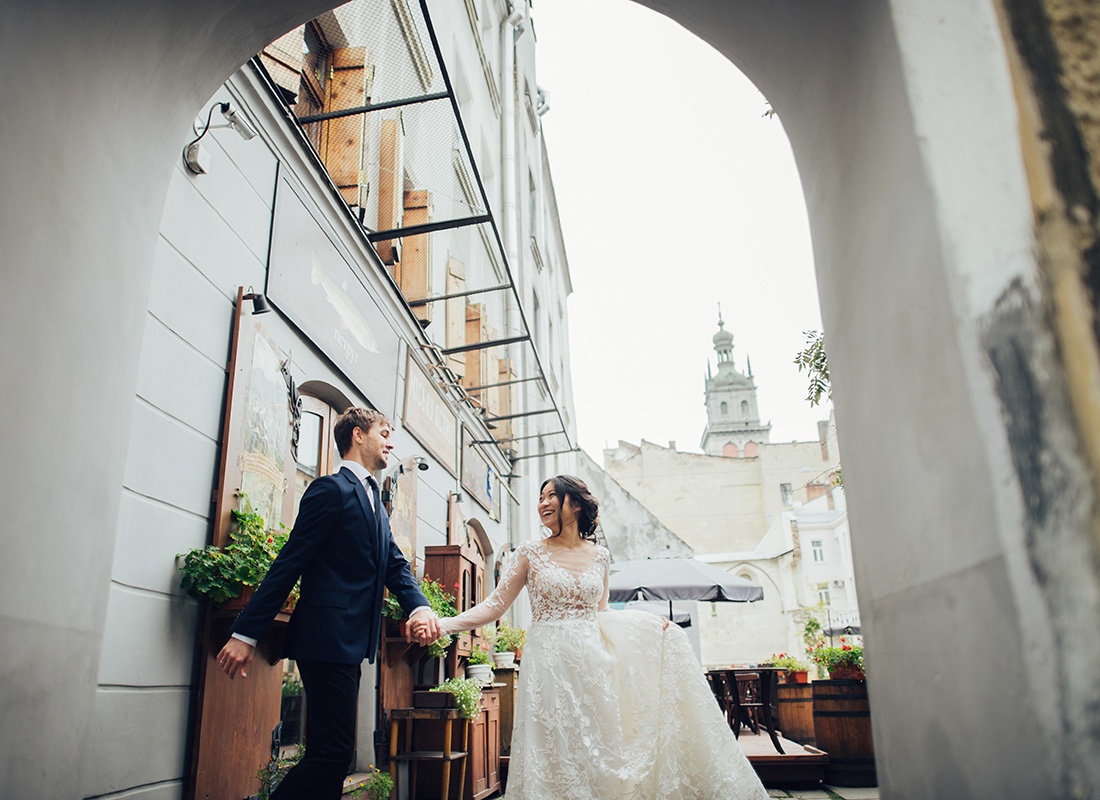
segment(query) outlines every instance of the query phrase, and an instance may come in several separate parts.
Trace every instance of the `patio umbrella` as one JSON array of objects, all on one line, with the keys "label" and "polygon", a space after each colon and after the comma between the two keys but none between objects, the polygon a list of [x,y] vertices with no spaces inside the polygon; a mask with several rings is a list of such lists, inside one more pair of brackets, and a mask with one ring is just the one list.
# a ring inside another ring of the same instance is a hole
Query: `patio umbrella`
[{"label": "patio umbrella", "polygon": [[672,614],[672,600],[698,600],[716,602],[753,602],[763,599],[764,594],[761,586],[717,567],[691,558],[664,558],[623,562],[612,565],[609,580],[609,600],[619,602],[634,600],[667,600]]}]

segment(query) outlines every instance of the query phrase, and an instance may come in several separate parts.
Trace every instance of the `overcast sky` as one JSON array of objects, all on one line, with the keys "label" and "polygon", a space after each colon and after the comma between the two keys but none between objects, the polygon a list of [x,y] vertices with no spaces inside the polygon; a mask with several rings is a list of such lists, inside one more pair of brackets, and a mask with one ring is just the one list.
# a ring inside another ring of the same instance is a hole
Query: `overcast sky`
[{"label": "overcast sky", "polygon": [[751,357],[762,419],[772,421],[772,442],[817,439],[816,422],[828,413],[805,402],[806,380],[792,362],[804,343],[803,330],[821,328],[808,225],[796,167],[780,119],[763,117],[767,100],[728,60],[671,20],[627,0],[545,0],[534,7],[538,84],[548,92],[550,108],[543,121],[574,288],[569,306],[572,371],[580,445],[602,464],[602,448],[621,439],[637,443],[641,438],[697,452],[706,420],[703,391],[708,359],[716,360],[710,337],[717,331],[718,302],[734,343],[734,360],[741,371]]}]

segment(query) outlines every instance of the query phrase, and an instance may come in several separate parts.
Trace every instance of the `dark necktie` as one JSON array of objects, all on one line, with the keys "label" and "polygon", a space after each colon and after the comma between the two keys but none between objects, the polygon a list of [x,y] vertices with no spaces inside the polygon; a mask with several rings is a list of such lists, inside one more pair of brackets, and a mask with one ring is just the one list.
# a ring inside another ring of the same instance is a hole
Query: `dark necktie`
[{"label": "dark necktie", "polygon": [[373,523],[377,529],[380,518],[380,499],[378,485],[373,476],[367,475],[365,487],[371,499],[373,518]]}]

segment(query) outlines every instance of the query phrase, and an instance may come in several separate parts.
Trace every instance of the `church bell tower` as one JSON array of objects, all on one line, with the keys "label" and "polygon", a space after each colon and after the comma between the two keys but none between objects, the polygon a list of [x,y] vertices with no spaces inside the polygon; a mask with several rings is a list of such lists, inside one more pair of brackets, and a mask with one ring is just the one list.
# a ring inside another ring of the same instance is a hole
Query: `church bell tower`
[{"label": "church bell tower", "polygon": [[746,363],[746,374],[737,370],[733,360],[733,335],[724,329],[725,324],[719,307],[718,331],[712,339],[717,356],[717,374],[712,375],[708,361],[708,373],[705,385],[705,402],[708,420],[700,446],[707,455],[737,457],[755,456],[755,445],[769,442],[771,425],[760,423],[756,390],[750,362]]}]

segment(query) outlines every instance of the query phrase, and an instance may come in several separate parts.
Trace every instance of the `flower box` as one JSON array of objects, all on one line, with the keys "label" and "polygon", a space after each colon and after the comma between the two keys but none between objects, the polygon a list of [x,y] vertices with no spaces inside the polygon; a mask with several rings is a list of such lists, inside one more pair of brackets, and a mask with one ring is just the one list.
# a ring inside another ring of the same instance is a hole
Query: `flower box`
[{"label": "flower box", "polygon": [[457,708],[457,702],[454,695],[446,692],[423,690],[418,690],[413,692],[413,707],[418,708]]}]

